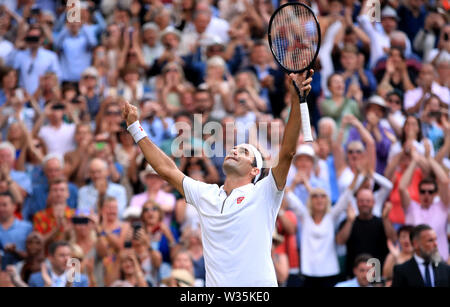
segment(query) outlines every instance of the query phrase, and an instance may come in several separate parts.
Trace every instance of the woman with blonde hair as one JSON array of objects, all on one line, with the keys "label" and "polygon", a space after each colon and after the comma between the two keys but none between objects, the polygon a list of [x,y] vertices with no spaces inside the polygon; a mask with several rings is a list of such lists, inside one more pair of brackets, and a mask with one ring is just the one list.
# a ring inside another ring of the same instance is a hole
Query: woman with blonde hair
[{"label": "woman with blonde hair", "polygon": [[[354,179],[351,185],[340,197],[336,204],[332,208],[329,196],[323,188],[311,188],[308,182],[301,173],[297,173],[290,187],[286,187],[286,194],[285,198],[289,209],[295,213],[300,221],[302,226],[300,243],[301,242],[300,254],[301,264],[301,272],[304,278],[304,287],[333,287],[338,280],[338,275],[340,272],[335,242],[335,230],[341,214],[347,207],[348,215],[354,214],[353,208],[349,203],[351,195],[356,184],[356,179]],[[302,202],[292,191],[300,183],[304,184],[309,193],[308,201],[306,207]]]}]

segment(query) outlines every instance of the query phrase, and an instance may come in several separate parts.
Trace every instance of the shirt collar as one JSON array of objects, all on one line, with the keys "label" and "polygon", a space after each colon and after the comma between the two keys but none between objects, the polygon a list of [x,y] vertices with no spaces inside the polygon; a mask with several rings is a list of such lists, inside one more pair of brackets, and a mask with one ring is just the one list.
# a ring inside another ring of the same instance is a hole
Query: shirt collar
[{"label": "shirt collar", "polygon": [[[229,195],[228,196],[235,191],[247,192],[247,191],[251,190],[254,186],[253,182],[248,184],[244,185],[233,189]],[[226,194],[226,193],[223,187],[225,186],[223,184],[220,188],[220,193],[222,193],[222,192]]]},{"label": "shirt collar", "polygon": [[416,261],[418,264],[422,264],[423,265],[425,261],[422,257],[418,256],[415,252],[414,254],[414,257]]}]

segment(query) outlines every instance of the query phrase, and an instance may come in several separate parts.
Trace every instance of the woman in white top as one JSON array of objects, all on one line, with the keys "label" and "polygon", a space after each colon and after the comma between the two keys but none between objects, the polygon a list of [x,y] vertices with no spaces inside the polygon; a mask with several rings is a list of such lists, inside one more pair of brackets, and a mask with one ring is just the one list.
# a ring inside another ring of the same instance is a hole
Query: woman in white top
[{"label": "woman in white top", "polygon": [[[348,207],[352,210],[349,201],[357,179],[354,179],[351,185],[340,197],[336,204],[332,208],[330,198],[322,188],[311,188],[306,180],[300,175],[295,177],[291,186],[286,188],[286,199],[289,209],[293,211],[302,223],[301,241],[301,272],[305,279],[304,287],[333,287],[337,281],[338,275],[340,271],[336,249],[335,240],[335,228],[341,213]],[[309,198],[306,207],[301,201],[292,191],[292,188],[302,182],[309,191]]]}]

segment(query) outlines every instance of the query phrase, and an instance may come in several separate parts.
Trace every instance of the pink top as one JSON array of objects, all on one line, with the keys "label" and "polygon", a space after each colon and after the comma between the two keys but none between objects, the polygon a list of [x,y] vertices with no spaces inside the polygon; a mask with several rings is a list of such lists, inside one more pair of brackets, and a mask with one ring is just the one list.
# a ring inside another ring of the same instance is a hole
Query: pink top
[{"label": "pink top", "polygon": [[437,234],[437,238],[438,248],[440,254],[444,261],[447,261],[449,254],[449,249],[447,237],[448,208],[444,205],[442,201],[436,202],[431,205],[428,209],[423,208],[420,204],[414,201],[411,201],[410,205],[405,213],[405,223],[407,224],[416,226],[420,224],[426,224],[433,228]]},{"label": "pink top", "polygon": [[[156,196],[155,201],[162,209],[165,213],[164,221],[169,225],[171,216],[173,211],[175,207],[176,200],[174,195],[163,191],[159,190]],[[144,204],[149,198],[148,192],[143,192],[132,197],[130,201],[130,206],[133,207],[133,206],[142,208]]]}]

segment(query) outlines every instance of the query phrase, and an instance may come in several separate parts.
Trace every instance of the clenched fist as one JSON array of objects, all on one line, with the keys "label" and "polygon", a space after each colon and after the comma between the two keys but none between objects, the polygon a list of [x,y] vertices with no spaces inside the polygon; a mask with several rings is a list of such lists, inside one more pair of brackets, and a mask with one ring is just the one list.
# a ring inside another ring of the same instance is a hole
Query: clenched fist
[{"label": "clenched fist", "polygon": [[127,125],[128,126],[132,124],[138,120],[138,112],[137,108],[129,103],[128,101],[124,100],[121,102],[122,106],[122,118],[126,121]]}]

